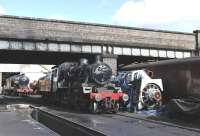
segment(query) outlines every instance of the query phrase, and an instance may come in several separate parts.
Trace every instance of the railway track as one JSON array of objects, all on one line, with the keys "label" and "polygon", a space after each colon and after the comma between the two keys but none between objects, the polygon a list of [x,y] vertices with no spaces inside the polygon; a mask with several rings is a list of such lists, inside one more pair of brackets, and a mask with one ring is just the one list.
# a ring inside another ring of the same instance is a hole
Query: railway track
[{"label": "railway track", "polygon": [[[111,135],[118,136],[128,136],[132,135],[141,136],[145,135],[152,136],[158,135],[167,136],[178,136],[176,135],[192,136],[190,135],[200,136],[200,132],[199,129],[194,129],[171,124],[164,123],[156,121],[152,121],[139,118],[135,118],[127,116],[116,114],[118,115],[108,114],[101,114],[97,115],[93,114],[79,113],[63,111],[55,110],[56,109],[42,108],[38,108],[32,107],[36,109],[37,109],[37,117],[35,117],[38,121],[42,123],[51,129],[62,135],[77,135],[77,136],[81,135],[81,136],[85,135],[94,136],[92,135],[99,136],[113,136]],[[58,126],[62,126],[63,127],[58,127]]]},{"label": "railway track", "polygon": [[121,113],[117,113],[117,115],[125,117],[132,118],[145,121],[158,124],[163,125],[165,125],[171,127],[176,127],[181,129],[185,129],[191,131],[192,131],[200,133],[200,129],[195,127],[184,126],[187,124],[182,125],[184,124],[181,125],[182,122],[174,122],[172,123],[164,121],[158,120],[149,119],[146,117],[141,116],[137,116],[129,114],[125,113],[127,114]]},{"label": "railway track", "polygon": [[52,113],[52,110],[48,109],[49,110],[43,110],[39,108],[36,107],[40,106],[36,101],[35,103],[35,99],[30,99],[21,97],[7,96],[0,96],[0,112],[7,111],[11,112],[10,111],[7,107],[15,107],[16,105],[19,106],[25,104],[31,105],[29,106],[32,110],[31,117],[35,120],[39,122],[47,127],[52,130],[61,135],[66,136],[64,135],[75,136],[105,136],[104,134],[98,131],[82,125],[72,120],[63,119],[63,117],[62,117],[57,114]]},{"label": "railway track", "polygon": [[132,135],[141,136],[145,135],[152,136],[158,135],[167,136],[175,136],[179,135],[190,136],[200,136],[200,129],[179,125],[172,123],[157,121],[150,119],[134,116],[131,114],[121,114],[123,113],[115,114],[93,114],[83,113],[65,110],[61,108],[49,106],[42,106],[42,104],[38,105],[35,101],[35,97],[33,100],[27,102],[27,100],[17,100],[19,99],[13,101],[9,98],[10,99],[5,101],[9,104],[13,103],[26,103],[30,104],[33,110],[32,117],[39,122],[43,124],[61,135],[69,135],[83,136],[87,135],[91,136],[95,135],[96,136],[106,136],[104,135],[110,136],[114,135],[115,136],[128,136]]}]

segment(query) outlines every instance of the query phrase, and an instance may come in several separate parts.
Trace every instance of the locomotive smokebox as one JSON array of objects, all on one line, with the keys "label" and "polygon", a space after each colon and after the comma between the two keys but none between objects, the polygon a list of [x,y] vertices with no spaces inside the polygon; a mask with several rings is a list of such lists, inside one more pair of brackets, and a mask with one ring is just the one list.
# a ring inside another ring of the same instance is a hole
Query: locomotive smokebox
[{"label": "locomotive smokebox", "polygon": [[30,79],[26,76],[23,76],[19,77],[19,85],[22,86],[27,86],[29,83]]}]

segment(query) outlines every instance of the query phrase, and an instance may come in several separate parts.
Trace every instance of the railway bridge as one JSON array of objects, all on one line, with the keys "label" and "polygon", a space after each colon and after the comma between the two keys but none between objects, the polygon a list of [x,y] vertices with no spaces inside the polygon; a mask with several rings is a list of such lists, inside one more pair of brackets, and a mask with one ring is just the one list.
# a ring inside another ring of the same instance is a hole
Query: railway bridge
[{"label": "railway bridge", "polygon": [[77,60],[81,57],[85,57],[92,60],[96,54],[103,54],[103,60],[107,62],[113,67],[115,72],[118,66],[132,63],[136,61],[145,61],[158,59],[183,58],[198,55],[199,49],[198,42],[199,44],[199,31],[195,31],[192,33],[187,33],[157,30],[129,27],[99,24],[68,21],[33,18],[1,15],[0,18],[0,63],[38,64],[58,64],[64,61],[73,61]]}]

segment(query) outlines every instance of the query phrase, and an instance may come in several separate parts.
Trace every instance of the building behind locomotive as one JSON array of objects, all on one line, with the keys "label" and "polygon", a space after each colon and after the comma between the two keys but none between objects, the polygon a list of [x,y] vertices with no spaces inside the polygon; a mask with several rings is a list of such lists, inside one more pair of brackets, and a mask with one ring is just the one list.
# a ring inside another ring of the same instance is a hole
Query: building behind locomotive
[{"label": "building behind locomotive", "polygon": [[143,68],[148,70],[153,71],[155,79],[156,78],[160,78],[163,80],[164,96],[165,101],[167,101],[173,98],[182,98],[190,96],[196,97],[200,97],[200,93],[199,89],[200,85],[200,75],[199,71],[200,65],[200,57],[191,57],[193,58],[175,59],[167,60],[156,62],[145,64],[140,64],[123,68],[125,70],[136,70],[141,69]]},{"label": "building behind locomotive", "polygon": [[199,103],[200,97],[200,90],[199,92],[200,84],[200,70],[199,72],[200,64],[200,58],[198,57],[194,57],[192,58],[180,59],[161,62],[156,65],[149,68],[150,69],[156,72],[155,76],[159,76],[162,77],[164,85],[165,90],[164,97],[167,109],[168,112],[173,113],[177,113],[193,115],[198,115],[200,112],[200,101]]}]

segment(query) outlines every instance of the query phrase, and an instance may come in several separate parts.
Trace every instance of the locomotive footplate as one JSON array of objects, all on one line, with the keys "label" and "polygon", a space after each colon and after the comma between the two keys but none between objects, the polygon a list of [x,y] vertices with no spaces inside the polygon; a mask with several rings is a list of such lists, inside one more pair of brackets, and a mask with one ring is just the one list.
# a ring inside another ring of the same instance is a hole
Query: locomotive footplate
[{"label": "locomotive footplate", "polygon": [[176,135],[192,136],[190,135],[200,136],[200,133],[196,131],[186,129],[174,126],[167,125],[154,122],[151,122],[135,118],[132,118],[118,115],[108,114],[98,114],[100,115],[94,114],[81,113],[65,111],[53,109],[51,108],[43,107],[41,108],[37,108],[40,110],[47,113],[52,115],[53,116],[57,116],[63,120],[71,121],[72,122],[78,124],[83,127],[86,127],[94,131],[100,132],[105,135],[114,136],[132,136],[130,135],[142,136],[146,135],[151,136],[159,135],[166,136],[178,136]]}]

